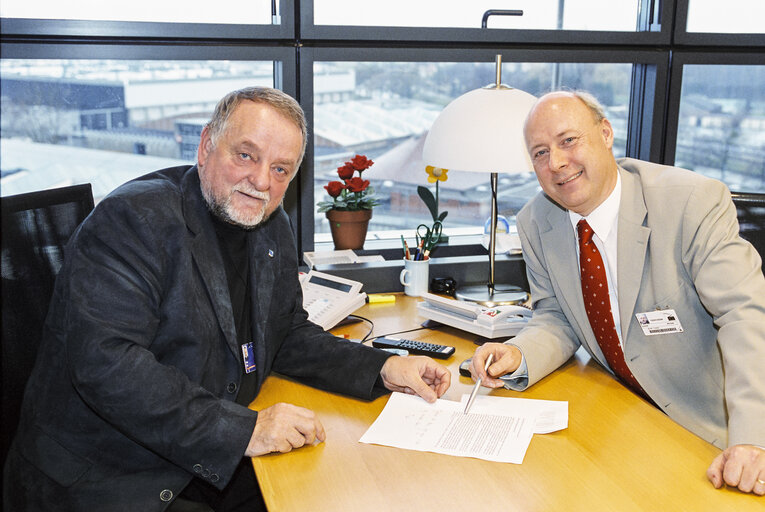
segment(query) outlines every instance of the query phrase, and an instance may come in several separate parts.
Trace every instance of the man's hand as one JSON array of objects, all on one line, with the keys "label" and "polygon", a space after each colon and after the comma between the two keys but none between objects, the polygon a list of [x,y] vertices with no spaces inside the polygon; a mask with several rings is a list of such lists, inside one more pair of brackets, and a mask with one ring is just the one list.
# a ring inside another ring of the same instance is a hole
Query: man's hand
[{"label": "man's hand", "polygon": [[765,450],[756,446],[743,444],[729,447],[714,459],[707,471],[707,476],[715,488],[719,488],[724,484],[735,487],[744,492],[752,492],[761,496],[765,495]]},{"label": "man's hand", "polygon": [[450,385],[451,374],[447,368],[437,363],[429,357],[421,356],[392,356],[387,359],[380,372],[385,387],[390,390],[418,395],[431,403],[444,394]]},{"label": "man's hand", "polygon": [[324,441],[326,436],[323,426],[311,410],[285,403],[278,403],[259,412],[254,430],[244,456],[254,457],[273,452],[280,452],[285,453],[308,444],[312,444],[315,440]]},{"label": "man's hand", "polygon": [[[473,380],[482,379],[481,385],[490,388],[500,388],[504,386],[504,382],[498,378],[504,375],[514,372],[519,366],[522,360],[522,356],[520,350],[515,346],[492,342],[487,343],[476,349],[471,361],[470,369]],[[489,354],[493,354],[493,363],[489,366],[488,371],[484,371],[484,367]]]}]

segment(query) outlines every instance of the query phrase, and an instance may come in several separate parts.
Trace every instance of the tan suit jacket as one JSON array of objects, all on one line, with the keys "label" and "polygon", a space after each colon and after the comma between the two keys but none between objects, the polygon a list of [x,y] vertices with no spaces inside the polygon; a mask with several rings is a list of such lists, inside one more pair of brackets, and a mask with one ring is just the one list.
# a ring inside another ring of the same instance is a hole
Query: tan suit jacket
[{"label": "tan suit jacket", "polygon": [[[736,212],[726,185],[686,170],[630,159],[618,160],[622,187],[618,226],[617,282],[622,336],[627,364],[646,392],[665,413],[689,430],[719,447],[744,443],[765,445],[765,283],[757,250],[738,236]],[[530,201],[517,216],[535,314],[526,329],[510,342],[522,349],[528,366],[528,386],[533,384],[566,362],[581,345],[602,365],[608,367],[589,324],[581,295],[575,236],[566,211],[542,193]],[[674,309],[685,331],[679,333],[646,336],[634,315],[657,309]]]}]

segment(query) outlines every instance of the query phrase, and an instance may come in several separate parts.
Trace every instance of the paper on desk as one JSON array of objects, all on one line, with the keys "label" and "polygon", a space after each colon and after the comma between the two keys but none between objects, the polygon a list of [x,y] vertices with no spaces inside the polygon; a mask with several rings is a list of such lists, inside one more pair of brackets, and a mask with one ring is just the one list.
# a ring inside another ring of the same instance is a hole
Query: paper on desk
[{"label": "paper on desk", "polygon": [[[535,434],[544,434],[567,428],[568,424],[568,401],[557,401],[477,395],[470,412],[479,412],[493,414],[514,415],[532,412],[536,419],[533,430]],[[463,394],[461,402],[463,406],[467,401],[470,394]]]},{"label": "paper on desk", "polygon": [[464,414],[464,405],[455,401],[439,400],[430,405],[419,397],[393,392],[380,415],[361,438],[359,442],[385,445],[407,449],[440,453],[457,456],[473,457],[498,462],[522,463],[526,451],[533,435],[539,410],[531,409],[524,411],[519,408],[511,413],[504,409],[490,410],[488,399],[499,397],[482,397],[482,409],[476,409],[477,400],[469,414]]}]

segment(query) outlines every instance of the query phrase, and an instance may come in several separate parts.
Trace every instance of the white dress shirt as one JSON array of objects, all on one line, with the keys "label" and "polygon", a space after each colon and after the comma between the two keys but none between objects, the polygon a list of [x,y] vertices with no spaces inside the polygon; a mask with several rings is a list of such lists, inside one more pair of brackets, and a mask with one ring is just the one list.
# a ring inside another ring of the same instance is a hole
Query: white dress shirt
[{"label": "white dress shirt", "polygon": [[[613,190],[606,199],[586,217],[569,210],[569,216],[577,243],[577,263],[579,259],[579,247],[577,230],[576,226],[580,219],[585,218],[594,232],[593,241],[603,257],[607,279],[611,310],[618,338],[623,347],[618,301],[617,284],[617,260],[618,218],[621,195],[621,177],[617,172],[617,181]],[[528,380],[528,369],[523,352],[521,363],[515,372],[499,377],[505,382],[505,386],[514,390],[520,390],[526,387]],[[504,343],[512,345],[512,338]]]},{"label": "white dress shirt", "polygon": [[594,231],[593,241],[604,260],[612,315],[620,343],[622,343],[621,326],[618,303],[617,266],[618,217],[621,193],[621,178],[617,172],[617,182],[613,190],[606,200],[593,210],[586,218],[572,211],[567,211],[577,240],[577,261],[579,261],[579,245],[576,225],[583,217]]}]

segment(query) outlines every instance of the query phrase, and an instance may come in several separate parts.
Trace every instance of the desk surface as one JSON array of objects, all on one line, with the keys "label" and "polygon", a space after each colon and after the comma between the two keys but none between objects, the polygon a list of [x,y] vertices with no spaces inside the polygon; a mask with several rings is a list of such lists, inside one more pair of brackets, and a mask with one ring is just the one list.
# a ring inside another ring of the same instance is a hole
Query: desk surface
[{"label": "desk surface", "polygon": [[[450,511],[465,510],[582,511],[617,510],[622,512],[653,510],[684,511],[765,510],[765,499],[730,489],[715,490],[705,477],[705,470],[720,450],[679,426],[655,408],[620,385],[581,350],[566,365],[523,393],[506,390],[491,391],[494,395],[569,401],[569,428],[552,434],[535,435],[521,465],[364,444],[357,442],[383,409],[388,396],[369,402],[320,391],[272,374],[251,406],[258,410],[283,401],[314,410],[325,428],[328,439],[323,443],[284,454],[274,454],[252,459],[268,508],[277,512],[300,511]],[[436,331],[422,330],[400,335],[407,338],[456,346],[456,354],[444,362],[452,371],[452,385],[443,398],[458,401],[461,395],[470,391],[472,380],[458,374],[458,363],[471,356],[475,348],[473,335],[446,327]],[[374,336],[415,328],[424,320],[416,314],[414,299],[398,294],[396,304],[366,305],[356,313],[375,321]],[[367,333],[368,323],[339,327],[332,332],[360,338]]]}]

